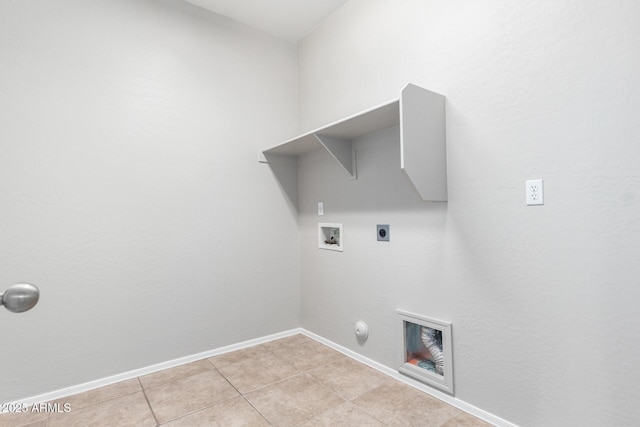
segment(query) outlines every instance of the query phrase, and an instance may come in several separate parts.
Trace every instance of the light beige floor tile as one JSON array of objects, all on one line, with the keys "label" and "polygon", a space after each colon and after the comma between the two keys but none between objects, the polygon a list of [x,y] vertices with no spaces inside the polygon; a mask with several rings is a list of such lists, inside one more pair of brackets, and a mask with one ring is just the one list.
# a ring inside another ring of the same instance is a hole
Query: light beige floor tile
[{"label": "light beige floor tile", "polygon": [[295,375],[301,372],[288,362],[269,352],[222,367],[218,371],[235,387],[242,393],[245,393]]},{"label": "light beige floor tile", "polygon": [[237,397],[232,399],[183,417],[163,425],[167,427],[203,427],[208,426],[231,427],[264,427],[270,424],[242,397]]},{"label": "light beige floor tile", "polygon": [[279,347],[279,344],[277,344],[279,340],[273,340],[275,341],[266,342],[249,348],[259,350],[258,353],[263,353],[273,351],[274,349]]},{"label": "light beige floor tile", "polygon": [[172,368],[167,369],[143,376],[139,378],[142,386],[146,389],[167,383],[189,376],[208,371],[214,369],[213,365],[208,360],[204,359]]},{"label": "light beige floor tile", "polygon": [[50,417],[48,427],[84,427],[88,426],[97,427],[101,426],[110,427],[114,426],[123,427],[131,426],[136,427],[155,426],[156,422],[144,396],[143,392],[139,392],[112,400],[94,405],[78,410],[73,409],[68,413],[55,414]]},{"label": "light beige floor tile", "polygon": [[49,413],[31,412],[30,408],[26,408],[26,412],[18,412],[4,413],[0,414],[0,426],[13,427],[20,427],[30,425],[39,422],[44,421],[45,423],[49,416]]},{"label": "light beige floor tile", "polygon": [[363,364],[345,357],[333,362],[320,366],[307,372],[311,376],[332,390],[345,399],[352,400],[361,395],[381,385],[393,382],[394,380],[383,374]]},{"label": "light beige floor tile", "polygon": [[[44,419],[46,420],[43,420],[28,424],[22,427],[47,427],[48,423],[48,419]],[[2,425],[1,422],[0,425]]]},{"label": "light beige floor tile", "polygon": [[441,426],[443,427],[491,427],[491,425],[471,415],[464,412],[462,412]]},{"label": "light beige floor tile", "polygon": [[305,374],[300,375],[246,394],[245,397],[271,424],[281,426],[292,426],[318,415],[345,402],[344,400]]},{"label": "light beige floor tile", "polygon": [[321,365],[346,358],[346,356],[322,344],[310,339],[306,340],[301,340],[295,343],[277,349],[272,352],[276,355],[280,357],[288,362],[297,369],[303,371],[309,370]]},{"label": "light beige floor tile", "polygon": [[428,427],[441,425],[460,413],[459,410],[433,397],[399,382],[395,382],[381,386],[364,394],[353,401],[356,406],[386,424],[393,426],[415,426]]},{"label": "light beige floor tile", "polygon": [[290,346],[295,346],[311,342],[315,342],[314,340],[304,335],[300,334],[297,334],[290,336],[276,340],[267,343],[271,348],[273,350],[284,348]]},{"label": "light beige floor tile", "polygon": [[61,407],[66,404],[70,405],[72,411],[74,411],[99,403],[105,402],[117,398],[132,394],[141,391],[141,387],[138,379],[133,379],[127,380],[78,394],[55,400],[53,403],[58,403]]},{"label": "light beige floor tile", "polygon": [[346,402],[323,413],[297,425],[297,427],[319,427],[323,426],[330,427],[351,427],[355,426],[362,427],[374,427],[383,426],[383,424],[368,414],[360,410],[350,402]]},{"label": "light beige floor tile", "polygon": [[231,352],[212,357],[208,359],[216,368],[221,368],[225,366],[264,354],[271,351],[268,346],[262,345],[255,346]]},{"label": "light beige floor tile", "polygon": [[[0,426],[23,427],[90,426],[152,426],[159,422],[168,427],[195,426],[265,426],[269,425],[309,427],[314,426],[395,426],[488,427],[488,424],[441,401],[390,378],[306,336],[299,334],[282,339],[169,369],[145,376],[54,401],[58,405],[71,404],[71,412],[67,414],[44,413],[0,414]],[[238,390],[247,395],[239,396]]]},{"label": "light beige floor tile", "polygon": [[187,377],[155,387],[144,389],[154,414],[160,423],[166,422],[183,416],[198,410],[208,407],[225,400],[238,396],[238,392],[215,370],[205,372]]}]

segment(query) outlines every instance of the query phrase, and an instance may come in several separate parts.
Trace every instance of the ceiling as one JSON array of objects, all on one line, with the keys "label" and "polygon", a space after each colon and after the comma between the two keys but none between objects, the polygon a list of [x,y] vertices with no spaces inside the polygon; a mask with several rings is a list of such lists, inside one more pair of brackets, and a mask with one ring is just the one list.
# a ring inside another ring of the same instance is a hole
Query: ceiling
[{"label": "ceiling", "polygon": [[326,17],[349,0],[186,0],[188,2],[256,28],[292,42],[296,42],[307,35]]}]

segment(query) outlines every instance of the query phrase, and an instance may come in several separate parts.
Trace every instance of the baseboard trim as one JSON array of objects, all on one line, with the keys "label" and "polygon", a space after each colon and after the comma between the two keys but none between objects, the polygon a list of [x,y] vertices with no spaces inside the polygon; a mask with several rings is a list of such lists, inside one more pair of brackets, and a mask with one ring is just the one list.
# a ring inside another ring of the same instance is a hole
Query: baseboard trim
[{"label": "baseboard trim", "polygon": [[297,328],[286,331],[254,339],[183,357],[119,374],[77,385],[10,402],[7,406],[24,405],[29,406],[63,398],[127,380],[132,379],[166,369],[172,368],[199,360],[257,345],[304,332],[301,328]]},{"label": "baseboard trim", "polygon": [[432,396],[497,427],[518,427],[517,425],[509,422],[495,415],[474,406],[466,402],[421,383],[401,374],[397,371],[359,354],[347,348],[341,346],[314,333],[305,329],[301,329],[302,334],[332,348],[349,357],[375,369],[382,373],[387,375],[408,385]]},{"label": "baseboard trim", "polygon": [[199,360],[265,343],[300,333],[335,350],[380,372],[443,401],[486,422],[498,427],[518,427],[518,426],[479,408],[411,379],[388,367],[348,349],[303,328],[296,328],[290,330],[254,339],[183,357],[104,378],[11,402],[6,406],[19,405],[32,405],[55,400],[92,390],[126,380],[132,379],[166,369],[172,368]]}]

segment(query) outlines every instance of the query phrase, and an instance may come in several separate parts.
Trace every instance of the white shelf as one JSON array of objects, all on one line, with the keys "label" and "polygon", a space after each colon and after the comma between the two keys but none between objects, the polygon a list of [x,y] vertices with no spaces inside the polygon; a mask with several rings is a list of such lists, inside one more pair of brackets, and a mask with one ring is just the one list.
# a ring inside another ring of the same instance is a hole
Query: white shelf
[{"label": "white shelf", "polygon": [[423,200],[434,201],[447,201],[446,157],[445,98],[441,95],[409,83],[401,92],[400,97],[370,109],[304,134],[263,151],[266,163],[271,155],[296,157],[307,152],[323,148],[338,162],[351,177],[355,178],[355,161],[351,141],[358,137],[399,126],[401,146],[401,167],[415,187]]}]

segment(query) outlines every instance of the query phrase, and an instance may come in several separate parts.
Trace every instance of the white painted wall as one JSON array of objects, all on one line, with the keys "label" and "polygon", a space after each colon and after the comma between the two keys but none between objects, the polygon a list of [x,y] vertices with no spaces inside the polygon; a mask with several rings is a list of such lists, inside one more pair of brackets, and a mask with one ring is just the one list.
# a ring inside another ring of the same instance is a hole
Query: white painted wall
[{"label": "white painted wall", "polygon": [[297,219],[269,169],[257,163],[257,149],[290,136],[297,130],[296,47],[178,0],[102,0],[0,1],[0,290],[20,281],[34,282],[42,290],[39,305],[29,313],[13,314],[1,308],[0,402],[28,397],[300,326],[299,253]]},{"label": "white painted wall", "polygon": [[[300,220],[302,244],[302,327],[391,367],[395,367],[396,307],[452,322],[456,397],[521,426],[636,426],[640,417],[638,386],[640,382],[640,319],[637,314],[640,300],[640,94],[640,3],[631,1],[499,1],[351,0],[298,45],[301,131],[310,130],[395,97],[403,85],[410,81],[447,96],[449,204],[422,203],[399,171],[398,142],[390,133],[358,145],[358,181],[350,181],[322,151],[306,154],[299,163]],[[344,253],[321,251],[315,247],[317,221],[344,223]],[[545,179],[545,206],[525,207],[524,180]],[[357,345],[353,325],[359,318],[370,324],[370,338],[364,346]],[[391,243],[376,243],[375,224],[391,223]],[[324,201],[325,217],[316,217],[316,201]]]}]

